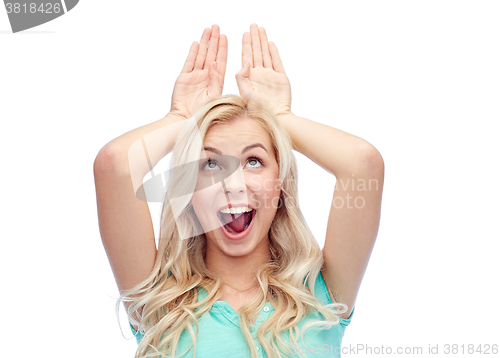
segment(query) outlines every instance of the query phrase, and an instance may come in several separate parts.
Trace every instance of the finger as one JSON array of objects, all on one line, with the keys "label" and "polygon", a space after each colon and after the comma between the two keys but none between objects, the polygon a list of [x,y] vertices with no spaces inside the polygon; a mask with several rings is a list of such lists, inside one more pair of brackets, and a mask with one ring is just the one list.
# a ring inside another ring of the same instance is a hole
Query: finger
[{"label": "finger", "polygon": [[274,70],[281,73],[285,73],[283,65],[276,46],[273,42],[269,42],[270,54],[271,54],[272,62]]},{"label": "finger", "polygon": [[207,46],[210,36],[211,30],[210,28],[206,28],[203,33],[202,37],[200,41],[198,52],[195,63],[194,69],[197,70],[201,70],[203,67],[205,60],[207,50]]},{"label": "finger", "polygon": [[261,66],[263,66],[262,57],[262,53],[260,39],[258,30],[258,26],[256,24],[252,24],[250,28],[251,29],[250,33],[251,33],[252,46],[253,56],[253,61],[254,67]]},{"label": "finger", "polygon": [[263,64],[265,68],[272,68],[272,61],[269,48],[267,35],[264,28],[260,27],[262,28],[259,28],[259,32],[261,43],[263,62]]},{"label": "finger", "polygon": [[192,71],[194,67],[195,62],[197,53],[198,53],[198,44],[196,41],[192,43],[188,56],[186,60],[183,68],[181,72],[184,73],[188,73]]},{"label": "finger", "polygon": [[220,35],[219,42],[219,46],[217,54],[217,70],[220,75],[224,78],[226,69],[227,60],[228,46],[227,37],[224,35]]},{"label": "finger", "polygon": [[253,68],[252,46],[251,41],[251,36],[249,32],[245,32],[243,35],[242,52],[242,67],[244,66],[245,62],[248,62],[251,68],[252,67]]},{"label": "finger", "polygon": [[207,66],[212,64],[215,60],[217,55],[219,40],[220,29],[219,29],[218,25],[213,25],[212,27],[210,40],[209,42],[206,59],[205,60],[204,68],[207,68]]}]

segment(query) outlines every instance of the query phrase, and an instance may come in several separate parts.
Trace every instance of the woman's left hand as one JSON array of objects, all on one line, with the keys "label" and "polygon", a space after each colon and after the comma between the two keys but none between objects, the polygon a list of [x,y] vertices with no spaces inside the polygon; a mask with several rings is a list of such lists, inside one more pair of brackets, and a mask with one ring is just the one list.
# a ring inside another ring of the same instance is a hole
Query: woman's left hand
[{"label": "woman's left hand", "polygon": [[236,75],[236,79],[241,96],[247,100],[256,99],[263,101],[267,101],[274,113],[278,117],[291,113],[291,88],[289,80],[285,73],[277,48],[273,42],[268,42],[267,36],[263,27],[259,28],[255,23],[250,26],[250,33],[246,32],[243,36],[242,61],[243,67]]}]

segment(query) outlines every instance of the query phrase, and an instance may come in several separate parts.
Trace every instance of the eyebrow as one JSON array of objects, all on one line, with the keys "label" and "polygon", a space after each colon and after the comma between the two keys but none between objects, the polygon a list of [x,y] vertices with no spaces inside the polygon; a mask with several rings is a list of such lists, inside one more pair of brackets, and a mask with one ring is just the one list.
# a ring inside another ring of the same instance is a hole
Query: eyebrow
[{"label": "eyebrow", "polygon": [[[261,144],[259,143],[255,143],[244,148],[242,152],[243,153],[244,153],[253,148],[258,147],[262,148],[263,149],[268,153],[267,149]],[[220,155],[222,155],[221,151],[216,148],[212,147],[205,147],[205,145],[202,149],[202,150],[211,151]]]}]

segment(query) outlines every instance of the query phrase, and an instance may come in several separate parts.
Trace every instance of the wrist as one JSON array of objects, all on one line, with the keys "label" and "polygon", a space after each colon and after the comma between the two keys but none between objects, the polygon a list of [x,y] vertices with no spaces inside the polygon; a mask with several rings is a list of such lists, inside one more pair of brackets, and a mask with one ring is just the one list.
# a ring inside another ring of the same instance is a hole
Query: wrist
[{"label": "wrist", "polygon": [[282,120],[286,120],[295,117],[295,115],[290,111],[285,111],[287,112],[282,112],[278,114],[276,114],[276,116],[280,121]]},{"label": "wrist", "polygon": [[174,111],[170,111],[165,117],[165,119],[169,119],[170,118],[174,120],[180,121],[181,120],[186,120],[187,118],[187,117]]}]

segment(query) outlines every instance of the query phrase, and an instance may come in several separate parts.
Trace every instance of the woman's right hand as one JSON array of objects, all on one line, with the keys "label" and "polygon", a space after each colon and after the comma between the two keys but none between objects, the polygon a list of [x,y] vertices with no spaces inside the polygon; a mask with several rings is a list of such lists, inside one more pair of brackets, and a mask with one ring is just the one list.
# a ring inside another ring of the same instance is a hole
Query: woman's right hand
[{"label": "woman's right hand", "polygon": [[213,24],[212,29],[205,29],[199,44],[195,41],[192,45],[188,56],[181,73],[177,79],[173,90],[170,114],[186,119],[190,117],[192,113],[212,99],[222,95],[223,85],[226,67],[228,42],[225,35],[220,35],[218,26]]}]

